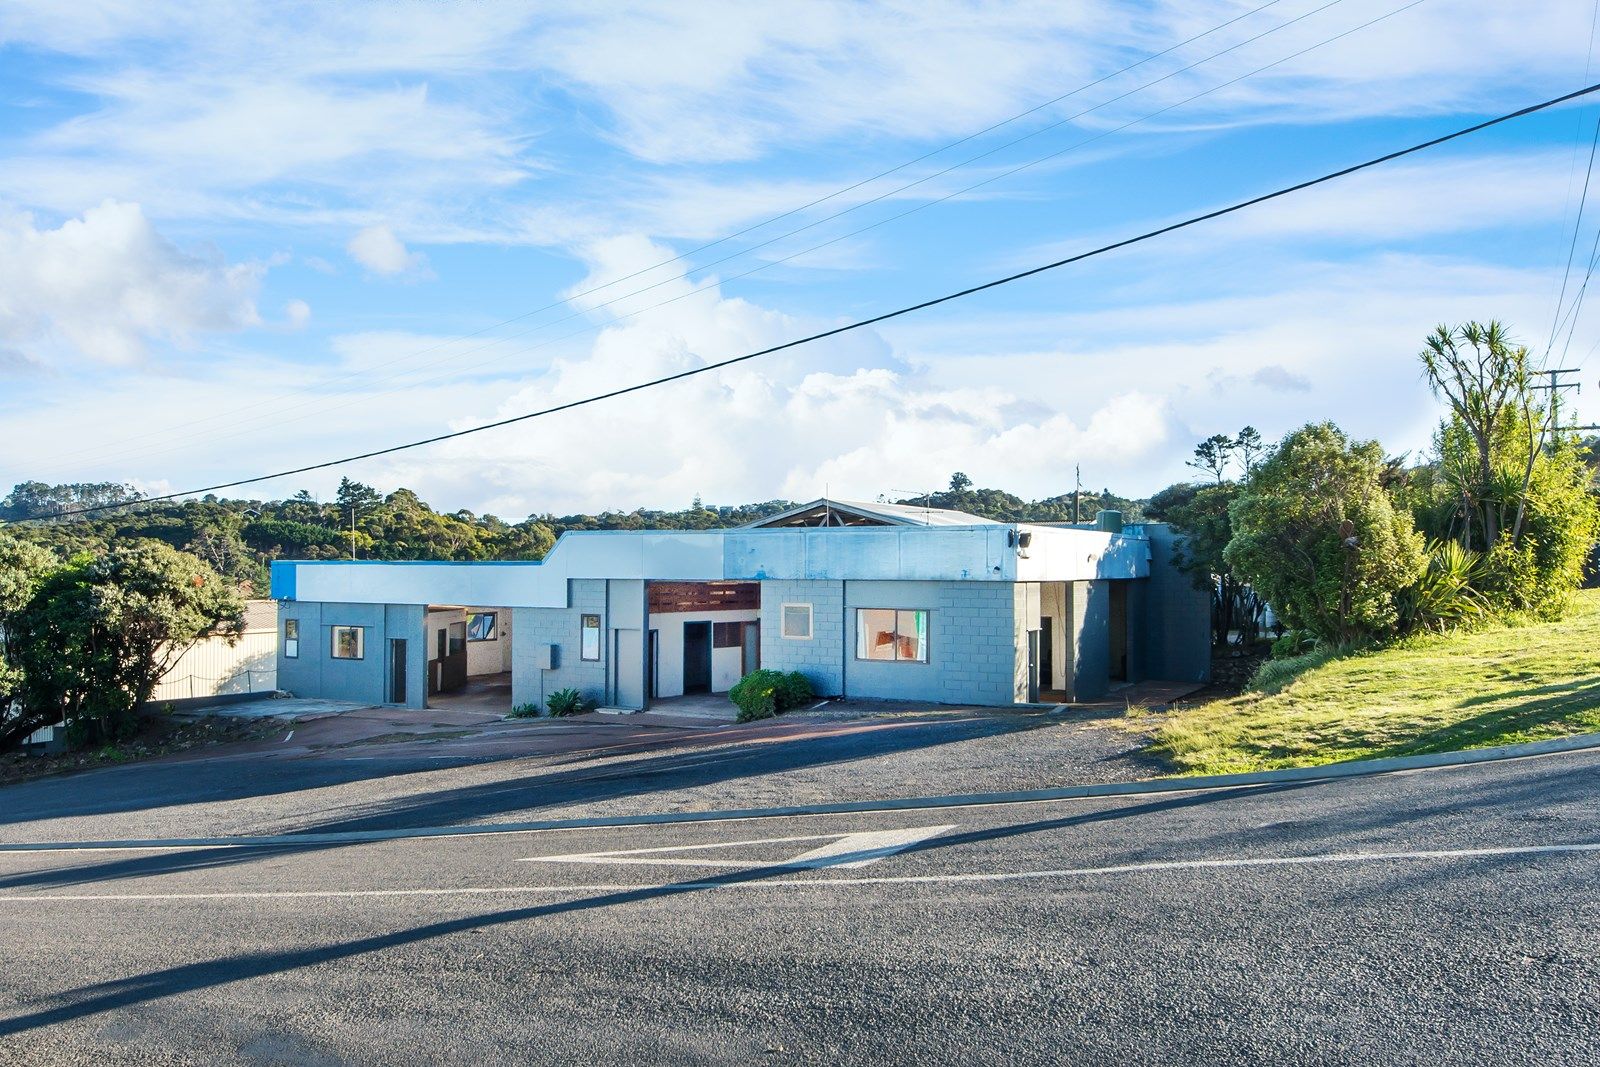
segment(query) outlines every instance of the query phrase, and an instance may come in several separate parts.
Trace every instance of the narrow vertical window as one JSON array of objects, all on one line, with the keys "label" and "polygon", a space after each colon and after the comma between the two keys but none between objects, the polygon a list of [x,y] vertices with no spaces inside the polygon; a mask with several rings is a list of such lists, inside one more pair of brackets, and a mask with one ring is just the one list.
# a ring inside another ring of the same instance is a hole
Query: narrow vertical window
[{"label": "narrow vertical window", "polygon": [[286,658],[298,658],[299,627],[297,619],[285,619],[284,624],[284,630],[283,653]]},{"label": "narrow vertical window", "polygon": [[580,643],[580,658],[585,661],[596,661],[600,660],[601,642],[601,617],[597,614],[583,614],[581,618]]}]

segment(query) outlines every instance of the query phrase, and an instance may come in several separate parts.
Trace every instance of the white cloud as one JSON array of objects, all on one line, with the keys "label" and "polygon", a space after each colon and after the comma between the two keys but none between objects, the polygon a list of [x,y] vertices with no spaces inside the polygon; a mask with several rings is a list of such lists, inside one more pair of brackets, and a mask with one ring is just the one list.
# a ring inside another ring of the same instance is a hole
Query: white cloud
[{"label": "white cloud", "polygon": [[388,277],[401,275],[418,276],[427,271],[427,260],[423,254],[410,252],[387,225],[378,224],[361,229],[348,242],[346,250],[355,261],[373,273]]},{"label": "white cloud", "polygon": [[258,263],[227,264],[218,253],[183,252],[157,232],[138,205],[108,201],[53,229],[39,227],[30,213],[0,213],[0,346],[26,352],[34,360],[79,354],[102,364],[132,364],[144,358],[152,340],[190,346],[198,333],[238,330],[261,322],[254,300],[266,267]]},{"label": "white cloud", "polygon": [[294,330],[303,329],[309,322],[312,314],[310,305],[306,301],[299,299],[291,299],[285,304],[284,313],[284,325],[287,329]]}]

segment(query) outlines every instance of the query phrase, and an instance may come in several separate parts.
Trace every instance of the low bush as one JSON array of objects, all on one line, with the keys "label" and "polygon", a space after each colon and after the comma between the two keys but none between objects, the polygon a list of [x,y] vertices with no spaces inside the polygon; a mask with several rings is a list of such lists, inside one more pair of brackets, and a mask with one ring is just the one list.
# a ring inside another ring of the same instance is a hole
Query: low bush
[{"label": "low bush", "polygon": [[567,716],[588,713],[597,706],[595,702],[586,698],[576,688],[564,688],[548,695],[546,703],[550,716]]},{"label": "low bush", "polygon": [[774,716],[803,704],[813,696],[812,687],[804,675],[798,672],[784,672],[768,669],[762,669],[745,676],[729,690],[729,697],[738,708],[737,722],[747,722]]},{"label": "low bush", "polygon": [[516,705],[510,710],[509,717],[514,718],[521,718],[536,717],[540,715],[540,709],[538,704],[533,702],[528,702],[522,704]]}]

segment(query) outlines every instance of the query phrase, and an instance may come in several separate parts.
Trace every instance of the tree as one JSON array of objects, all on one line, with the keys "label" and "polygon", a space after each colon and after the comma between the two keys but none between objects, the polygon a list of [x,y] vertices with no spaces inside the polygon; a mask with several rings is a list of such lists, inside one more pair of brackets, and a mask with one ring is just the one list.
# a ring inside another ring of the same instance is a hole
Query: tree
[{"label": "tree", "polygon": [[1420,355],[1431,390],[1448,404],[1449,414],[1436,433],[1433,470],[1405,495],[1432,535],[1454,540],[1466,551],[1483,553],[1483,565],[1475,570],[1474,585],[1498,611],[1532,611],[1548,616],[1559,615],[1582,580],[1584,564],[1600,529],[1600,512],[1578,441],[1554,425],[1549,407],[1537,395],[1529,349],[1513,343],[1501,323],[1437,327]]},{"label": "tree", "polygon": [[1194,459],[1186,461],[1186,465],[1211,474],[1219,486],[1226,478],[1226,472],[1235,444],[1234,440],[1225,434],[1215,434],[1198,444],[1194,450]]},{"label": "tree", "polygon": [[12,537],[8,532],[0,529],[0,750],[48,723],[35,721],[18,701],[26,680],[17,653],[25,631],[19,626],[19,615],[32,600],[39,585],[57,562],[56,557],[44,548]]},{"label": "tree", "polygon": [[1253,426],[1245,425],[1234,439],[1232,448],[1238,453],[1244,476],[1248,477],[1253,470],[1259,458],[1266,450],[1266,446],[1259,432]]},{"label": "tree", "polygon": [[1251,584],[1289,625],[1340,643],[1380,638],[1394,632],[1398,622],[1396,596],[1419,580],[1426,567],[1422,538],[1408,513],[1395,508],[1381,482],[1386,457],[1377,442],[1353,442],[1331,422],[1306,426],[1286,437],[1253,471],[1230,508],[1233,536],[1223,556],[1236,574]]},{"label": "tree", "polygon": [[384,502],[383,496],[373,487],[343,477],[336,491],[335,502],[343,524],[350,524],[363,514],[377,507]]},{"label": "tree", "polygon": [[82,554],[47,575],[16,617],[20,661],[24,671],[22,698],[30,713],[47,717],[42,725],[65,720],[70,740],[79,745],[126,736],[135,727],[137,710],[169,667],[201,637],[216,633],[235,639],[242,628],[243,605],[235,591],[198,558],[151,539],[125,541],[98,555]]},{"label": "tree", "polygon": [[952,474],[949,483],[949,491],[952,493],[961,493],[971,488],[973,484],[972,479],[964,473],[959,471]]}]

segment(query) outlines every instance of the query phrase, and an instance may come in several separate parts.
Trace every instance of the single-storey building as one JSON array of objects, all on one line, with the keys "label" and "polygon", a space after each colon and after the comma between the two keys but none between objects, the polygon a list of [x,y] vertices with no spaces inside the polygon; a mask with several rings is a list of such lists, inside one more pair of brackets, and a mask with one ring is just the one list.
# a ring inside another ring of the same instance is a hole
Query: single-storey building
[{"label": "single-storey building", "polygon": [[1122,525],[1116,513],[1103,512],[1093,526],[1004,523],[942,509],[821,499],[740,528],[697,531],[586,531],[565,533],[541,562],[280,561],[272,563],[272,595],[279,604],[278,685],[298,695],[417,707],[490,675],[510,678],[511,703],[540,705],[555,690],[574,687],[604,706],[636,710],[683,694],[724,692],[756,667],[802,671],[820,695],[986,705],[1098,699],[1119,683],[1150,679],[1196,682],[1209,678],[1209,596],[1174,565],[1174,536],[1164,524]]}]

